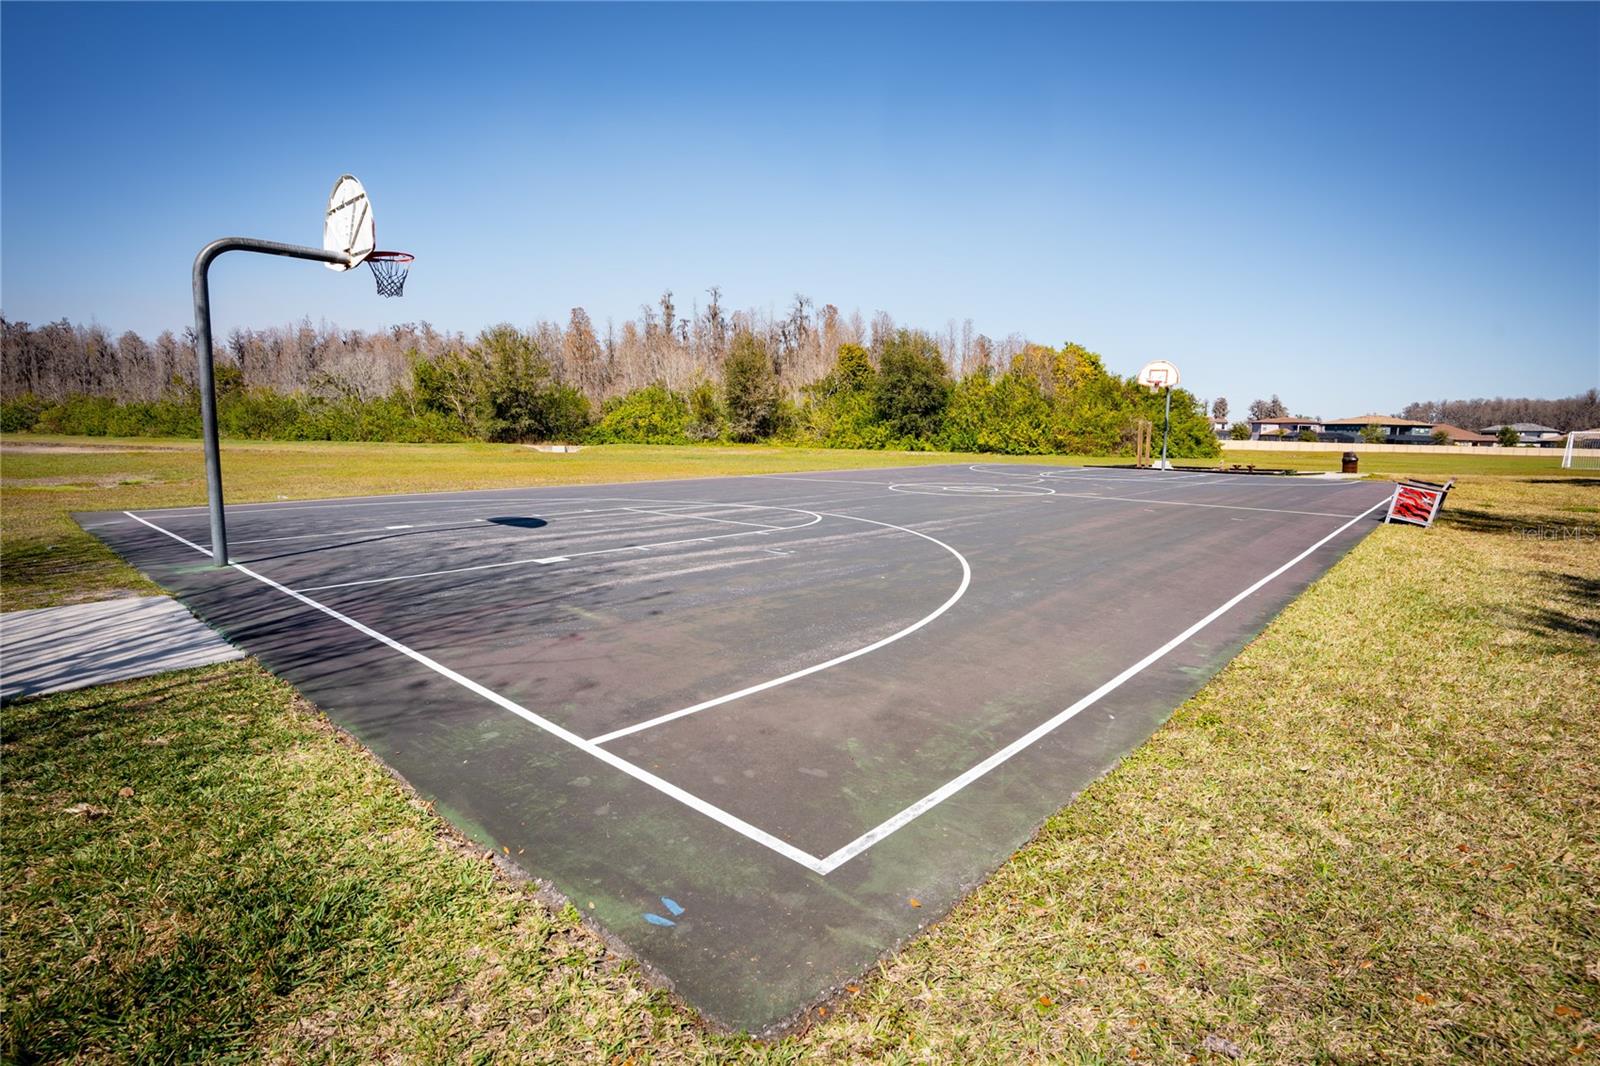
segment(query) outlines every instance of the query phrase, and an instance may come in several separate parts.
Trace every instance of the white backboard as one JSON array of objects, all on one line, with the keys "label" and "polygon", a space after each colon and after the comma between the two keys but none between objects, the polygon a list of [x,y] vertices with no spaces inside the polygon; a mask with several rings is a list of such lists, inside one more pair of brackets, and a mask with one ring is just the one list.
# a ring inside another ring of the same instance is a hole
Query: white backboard
[{"label": "white backboard", "polygon": [[1152,389],[1171,388],[1179,384],[1180,378],[1177,366],[1166,360],[1155,360],[1146,364],[1139,372],[1137,379],[1140,384]]},{"label": "white backboard", "polygon": [[375,248],[375,228],[370,201],[360,181],[352,175],[344,174],[335,183],[326,209],[323,245],[325,250],[342,253],[351,257],[348,264],[330,263],[326,265],[332,270],[343,271],[364,261]]}]

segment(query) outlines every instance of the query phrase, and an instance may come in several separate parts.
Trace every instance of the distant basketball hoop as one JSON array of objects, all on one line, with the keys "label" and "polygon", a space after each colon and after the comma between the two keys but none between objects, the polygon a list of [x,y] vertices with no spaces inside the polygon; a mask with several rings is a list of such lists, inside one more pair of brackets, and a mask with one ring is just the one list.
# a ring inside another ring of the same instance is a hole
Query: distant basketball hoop
[{"label": "distant basketball hoop", "polygon": [[1177,367],[1167,360],[1155,360],[1148,363],[1139,371],[1137,379],[1140,384],[1152,390],[1169,389],[1178,385],[1180,379]]},{"label": "distant basketball hoop", "polygon": [[1158,468],[1162,470],[1170,470],[1171,466],[1167,459],[1170,430],[1170,415],[1172,390],[1178,385],[1180,378],[1177,366],[1166,360],[1155,360],[1143,365],[1137,376],[1138,383],[1148,388],[1153,392],[1166,392],[1165,412],[1161,458]]}]

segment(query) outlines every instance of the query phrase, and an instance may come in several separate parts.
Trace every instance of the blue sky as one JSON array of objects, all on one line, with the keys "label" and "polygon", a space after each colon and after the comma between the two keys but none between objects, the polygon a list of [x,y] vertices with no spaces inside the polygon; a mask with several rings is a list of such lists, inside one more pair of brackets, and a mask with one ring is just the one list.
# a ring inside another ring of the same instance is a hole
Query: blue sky
[{"label": "blue sky", "polygon": [[40,322],[61,317],[150,334],[190,322],[189,264],[202,243],[227,233],[319,244],[321,205],[339,172],[360,175],[374,199],[380,244],[418,254],[404,303],[379,300],[367,275],[334,276],[316,265],[235,254],[212,271],[218,328],[313,319],[366,328],[421,318],[453,330],[564,317],[574,304],[621,321],[671,287],[682,310],[716,283],[732,307],[783,307],[795,293],[932,329],[970,316],[979,332],[1089,345],[1125,374],[1152,357],[1172,358],[1200,396],[1227,395],[1238,414],[1253,397],[1277,391],[1294,411],[1334,418],[1444,396],[1568,394],[1600,384],[1600,5],[585,6],[380,4],[78,5],[4,3],[0,47],[0,304],[9,318]]}]

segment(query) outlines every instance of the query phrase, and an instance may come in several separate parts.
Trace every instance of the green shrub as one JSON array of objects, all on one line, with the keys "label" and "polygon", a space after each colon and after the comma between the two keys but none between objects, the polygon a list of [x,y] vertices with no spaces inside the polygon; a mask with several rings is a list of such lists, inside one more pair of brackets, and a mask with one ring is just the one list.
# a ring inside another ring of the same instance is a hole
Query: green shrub
[{"label": "green shrub", "polygon": [[775,431],[779,405],[778,385],[770,354],[762,340],[751,333],[743,332],[736,336],[724,367],[724,407],[730,437],[736,441],[751,442],[771,436]]},{"label": "green shrub", "polygon": [[106,436],[112,415],[118,405],[108,397],[78,395],[70,397],[45,409],[39,417],[36,427],[44,432],[69,435]]},{"label": "green shrub", "polygon": [[603,406],[600,421],[587,432],[586,439],[593,443],[634,443],[677,444],[686,442],[690,415],[689,403],[683,398],[658,382],[609,401]]},{"label": "green shrub", "polygon": [[924,333],[901,329],[884,347],[872,393],[874,415],[893,438],[928,441],[940,438],[952,387],[944,360],[933,339]]},{"label": "green shrub", "polygon": [[702,378],[690,391],[688,397],[690,420],[686,428],[686,434],[689,439],[697,441],[707,441],[719,439],[723,433],[723,413],[715,382]]},{"label": "green shrub", "polygon": [[840,347],[834,370],[804,389],[805,403],[795,411],[796,434],[799,438],[824,447],[851,448],[886,448],[890,442],[889,434],[875,420],[873,398],[876,374],[866,350],[858,345],[845,344]]},{"label": "green shrub", "polygon": [[0,401],[0,432],[21,432],[34,429],[43,413],[49,405],[38,397],[30,393],[25,393],[18,396]]},{"label": "green shrub", "polygon": [[[268,389],[257,388],[225,394],[218,399],[218,427],[221,436],[238,439],[305,439],[303,434],[296,431],[305,411],[306,400],[299,397],[280,394]],[[334,439],[323,437],[314,437],[310,439]]]},{"label": "green shrub", "polygon": [[992,381],[973,375],[955,386],[945,419],[945,445],[953,450],[1013,454],[1046,454],[1052,450],[1051,409],[1036,380],[1032,376],[1007,373]]}]

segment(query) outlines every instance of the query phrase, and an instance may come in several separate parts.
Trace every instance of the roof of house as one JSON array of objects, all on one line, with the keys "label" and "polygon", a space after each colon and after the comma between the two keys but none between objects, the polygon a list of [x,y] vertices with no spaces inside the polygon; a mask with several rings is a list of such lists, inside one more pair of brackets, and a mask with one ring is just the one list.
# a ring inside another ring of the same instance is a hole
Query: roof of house
[{"label": "roof of house", "polygon": [[1498,424],[1484,427],[1482,432],[1489,433],[1508,427],[1520,433],[1534,432],[1547,433],[1554,433],[1559,432],[1553,427],[1530,423],[1514,423],[1510,424]]},{"label": "roof of house", "polygon": [[1258,425],[1281,424],[1302,424],[1311,423],[1320,424],[1322,420],[1309,416],[1295,416],[1291,417],[1250,419],[1249,421]]},{"label": "roof of house", "polygon": [[1478,433],[1445,423],[1439,423],[1434,426],[1435,432],[1444,432],[1453,440],[1458,441],[1481,442],[1492,442],[1497,439],[1491,434]]},{"label": "roof of house", "polygon": [[1378,414],[1367,414],[1345,419],[1328,420],[1330,425],[1358,424],[1363,425],[1377,424],[1382,425],[1413,426],[1430,426],[1435,423]]}]

